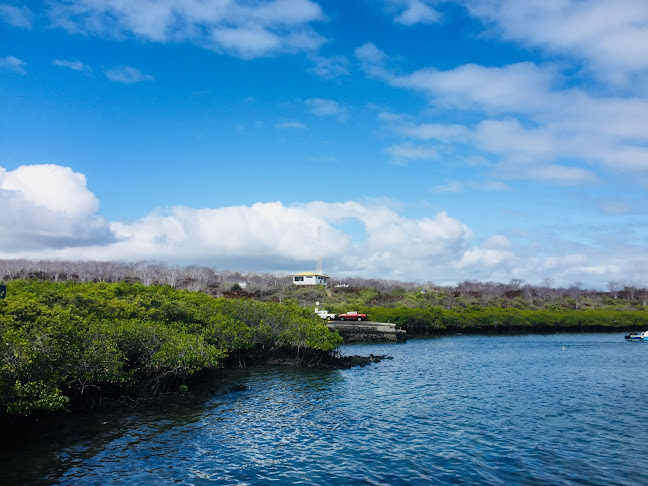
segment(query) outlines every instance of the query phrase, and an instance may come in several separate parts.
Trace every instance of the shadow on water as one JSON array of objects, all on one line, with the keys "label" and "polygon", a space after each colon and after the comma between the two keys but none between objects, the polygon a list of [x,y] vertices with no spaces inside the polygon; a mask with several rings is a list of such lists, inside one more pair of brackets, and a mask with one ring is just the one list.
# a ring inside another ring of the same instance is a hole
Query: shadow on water
[{"label": "shadow on water", "polygon": [[236,412],[237,406],[249,400],[257,400],[267,395],[269,388],[291,389],[296,402],[305,403],[298,395],[311,396],[327,392],[341,379],[337,370],[321,370],[279,366],[275,367],[254,367],[246,369],[221,371],[200,385],[198,390],[181,399],[170,397],[168,401],[163,398],[151,405],[112,411],[99,411],[45,418],[13,429],[10,437],[3,433],[0,450],[1,485],[45,485],[77,482],[69,473],[91,459],[108,462],[127,460],[129,453],[177,428],[208,425],[212,421],[222,420],[221,413]]}]

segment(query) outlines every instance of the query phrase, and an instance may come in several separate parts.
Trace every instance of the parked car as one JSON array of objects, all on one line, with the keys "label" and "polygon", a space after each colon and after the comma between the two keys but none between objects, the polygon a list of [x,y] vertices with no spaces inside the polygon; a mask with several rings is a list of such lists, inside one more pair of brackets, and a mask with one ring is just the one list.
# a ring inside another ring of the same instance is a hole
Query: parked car
[{"label": "parked car", "polygon": [[328,312],[327,310],[317,310],[316,313],[318,316],[322,318],[331,321],[329,320],[334,320],[337,318],[337,314]]},{"label": "parked car", "polygon": [[356,311],[349,311],[340,315],[339,314],[338,319],[343,321],[346,320],[356,320],[358,321],[367,320],[367,315],[365,314],[361,314]]}]

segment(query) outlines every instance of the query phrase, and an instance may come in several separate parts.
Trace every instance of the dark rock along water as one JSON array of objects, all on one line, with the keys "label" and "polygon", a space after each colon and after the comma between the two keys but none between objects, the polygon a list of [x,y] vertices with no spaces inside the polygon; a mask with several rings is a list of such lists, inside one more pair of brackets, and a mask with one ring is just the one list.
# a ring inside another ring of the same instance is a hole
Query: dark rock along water
[{"label": "dark rock along water", "polygon": [[226,372],[205,403],[71,418],[63,426],[5,454],[0,461],[4,484],[301,484],[306,485],[341,484],[393,485],[398,484],[648,484],[648,406],[648,381],[645,376],[648,359],[648,343],[626,342],[621,334],[564,334],[512,336],[460,336],[411,340],[404,344],[358,345],[342,347],[344,354],[388,354],[394,359],[346,370],[319,370],[282,367],[266,367]]}]

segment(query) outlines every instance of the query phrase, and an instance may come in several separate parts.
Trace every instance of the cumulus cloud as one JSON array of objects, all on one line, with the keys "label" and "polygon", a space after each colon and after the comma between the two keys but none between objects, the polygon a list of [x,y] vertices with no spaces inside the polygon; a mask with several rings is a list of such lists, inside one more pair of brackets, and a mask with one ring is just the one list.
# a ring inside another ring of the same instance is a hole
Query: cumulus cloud
[{"label": "cumulus cloud", "polygon": [[89,33],[118,38],[128,36],[156,42],[191,42],[204,48],[225,52],[246,59],[269,56],[280,52],[313,51],[325,40],[310,27],[311,22],[326,20],[318,4],[310,0],[273,0],[266,2],[251,2],[240,0],[223,1],[217,0],[172,0],[161,2],[154,0],[142,0],[135,2],[115,2],[104,0],[74,0],[50,3],[49,16],[53,24],[74,33]]},{"label": "cumulus cloud", "polygon": [[0,69],[5,68],[21,74],[26,74],[26,69],[27,63],[24,61],[10,55],[4,58],[0,58]]},{"label": "cumulus cloud", "polygon": [[[87,189],[85,177],[69,168],[53,165],[33,165],[0,171],[0,200],[3,210],[0,214],[0,258],[18,257],[71,259],[130,260],[152,259],[210,264],[229,269],[235,263],[243,270],[283,270],[311,268],[320,250],[329,271],[342,275],[380,275],[405,278],[424,268],[460,261],[470,244],[472,233],[466,225],[444,212],[419,218],[407,218],[383,203],[340,202],[336,203],[312,202],[291,206],[276,202],[210,209],[195,209],[181,206],[154,211],[138,220],[107,222],[97,215],[99,204],[95,196]],[[345,230],[345,222],[354,221],[363,226],[366,234],[359,241]]]},{"label": "cumulus cloud", "polygon": [[[155,258],[164,260],[208,261],[221,267],[237,262],[249,270],[251,266],[268,270],[283,270],[302,267],[310,268],[314,264],[319,248],[329,271],[351,275],[362,274],[404,276],[423,263],[441,263],[441,259],[456,260],[460,258],[472,235],[469,229],[459,221],[441,212],[433,218],[408,219],[388,207],[353,202],[337,203],[314,202],[291,207],[275,202],[214,209],[173,208],[165,212],[155,212],[138,221],[113,223],[111,227],[119,241],[108,248],[104,247],[97,249],[101,254],[114,253],[129,259]],[[355,220],[365,227],[366,239],[357,242],[341,228],[342,221]]]},{"label": "cumulus cloud", "polygon": [[509,271],[518,265],[517,257],[512,250],[509,240],[504,235],[495,235],[485,240],[481,247],[472,248],[466,251],[458,265],[459,268],[468,267],[475,268],[473,267],[497,268],[499,272],[505,271]]},{"label": "cumulus cloud", "polygon": [[107,69],[104,72],[108,79],[114,82],[125,84],[132,84],[146,81],[150,81],[154,79],[153,76],[142,73],[139,69],[129,66],[120,66]]},{"label": "cumulus cloud", "polygon": [[33,14],[27,6],[18,7],[6,4],[0,4],[0,19],[9,24],[20,28],[31,29],[33,24]]},{"label": "cumulus cloud", "polygon": [[10,172],[0,166],[0,245],[5,252],[28,250],[48,249],[65,246],[72,248],[99,241],[106,242],[112,238],[106,221],[96,215],[99,205],[95,196],[87,190],[85,175],[73,172],[70,168],[53,165],[32,165],[19,167]]},{"label": "cumulus cloud", "polygon": [[[639,281],[648,269],[648,256],[639,234],[633,236],[613,226],[597,241],[586,244],[578,236],[570,240],[564,229],[580,234],[594,233],[584,228],[561,228],[553,239],[536,238],[532,257],[527,257],[525,245],[502,234],[483,235],[480,244],[471,229],[463,222],[444,211],[412,217],[404,215],[398,205],[384,201],[309,202],[287,206],[279,202],[261,202],[246,206],[197,209],[180,206],[154,211],[136,220],[108,222],[98,214],[98,199],[88,190],[85,177],[69,168],[55,165],[31,165],[12,170],[0,169],[0,258],[25,258],[79,260],[160,260],[172,263],[209,265],[216,268],[243,271],[293,271],[313,268],[318,256],[322,256],[326,272],[339,277],[355,276],[409,280],[424,279],[446,284],[468,279],[507,281],[516,276],[537,283],[548,275],[562,286],[578,280],[603,287],[606,281],[632,279]],[[360,236],[348,228],[359,226],[364,230]]]}]

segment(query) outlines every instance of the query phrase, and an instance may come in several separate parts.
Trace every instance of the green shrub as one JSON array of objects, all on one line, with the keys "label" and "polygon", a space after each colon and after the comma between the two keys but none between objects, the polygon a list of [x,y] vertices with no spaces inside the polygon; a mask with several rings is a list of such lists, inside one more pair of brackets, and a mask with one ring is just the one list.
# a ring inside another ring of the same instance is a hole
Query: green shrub
[{"label": "green shrub", "polygon": [[297,306],[242,300],[216,299],[201,293],[175,290],[169,286],[145,286],[140,284],[74,283],[59,283],[17,280],[10,282],[8,297],[0,301],[0,348],[3,352],[0,368],[0,414],[30,414],[68,410],[73,401],[82,400],[89,395],[156,393],[196,373],[218,367],[229,354],[244,353],[252,348],[285,346],[329,351],[340,345],[341,339],[308,310]]}]

